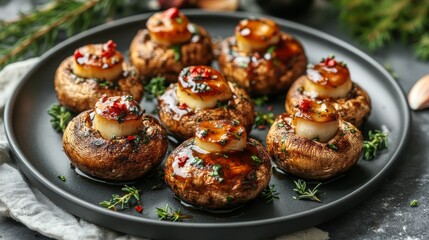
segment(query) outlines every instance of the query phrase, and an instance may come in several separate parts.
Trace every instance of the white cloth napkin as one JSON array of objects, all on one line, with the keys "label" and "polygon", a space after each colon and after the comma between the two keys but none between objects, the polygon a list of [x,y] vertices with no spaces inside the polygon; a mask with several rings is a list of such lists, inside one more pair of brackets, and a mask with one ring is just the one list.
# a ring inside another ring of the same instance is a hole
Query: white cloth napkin
[{"label": "white cloth napkin", "polygon": [[[78,239],[92,239],[96,240],[109,239],[142,239],[135,237],[119,233],[96,225],[76,217],[66,212],[58,207],[54,204],[34,187],[26,183],[21,173],[17,170],[16,163],[11,159],[7,141],[5,136],[3,120],[4,105],[16,86],[21,80],[24,75],[38,62],[38,58],[34,58],[22,62],[18,62],[7,66],[0,72],[0,215],[10,217],[31,229],[45,236],[57,239],[71,240]],[[309,228],[309,229],[291,234],[282,236],[277,238],[279,240],[322,240],[329,239],[329,234],[317,228]]]}]

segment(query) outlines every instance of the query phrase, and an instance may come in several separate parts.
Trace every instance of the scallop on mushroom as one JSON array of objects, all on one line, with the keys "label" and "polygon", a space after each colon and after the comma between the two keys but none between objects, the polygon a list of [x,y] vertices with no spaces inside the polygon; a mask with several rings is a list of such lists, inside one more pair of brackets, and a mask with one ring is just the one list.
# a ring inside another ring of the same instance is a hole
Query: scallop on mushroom
[{"label": "scallop on mushroom", "polygon": [[321,180],[331,178],[344,172],[356,164],[360,157],[363,150],[363,138],[361,133],[355,126],[341,118],[335,108],[328,102],[317,101],[308,99],[304,99],[294,107],[295,113],[291,114],[285,113],[278,116],[269,131],[266,140],[267,150],[278,167],[288,173],[300,177],[308,179]]},{"label": "scallop on mushroom", "polygon": [[153,77],[160,76],[165,77],[168,82],[176,82],[179,73],[185,67],[193,65],[210,65],[213,58],[211,37],[205,29],[197,24],[191,23],[185,15],[176,8],[171,8],[162,12],[156,13],[149,18],[146,24],[146,28],[139,31],[132,41],[130,48],[130,60],[137,70],[140,76],[143,80],[147,80]]},{"label": "scallop on mushroom", "polygon": [[137,77],[133,68],[124,62],[123,56],[116,48],[116,43],[110,40],[106,43],[86,45],[75,50],[74,55],[67,58],[61,63],[56,72],[55,77],[55,89],[59,102],[71,110],[78,113],[87,110],[92,109],[100,97],[104,95],[111,96],[126,95],[130,95],[139,102],[142,98],[143,94],[143,86],[141,82]]},{"label": "scallop on mushroom", "polygon": [[220,43],[220,53],[218,58],[220,69],[228,81],[235,82],[244,89],[251,95],[275,94],[285,92],[295,80],[305,72],[307,61],[304,50],[300,42],[290,35],[284,32],[281,32],[279,26],[272,20],[265,18],[259,18],[257,19],[247,19],[241,20],[235,29],[235,36],[228,37]]},{"label": "scallop on mushroom", "polygon": [[93,110],[88,110],[81,113],[76,117],[70,121],[63,135],[63,147],[73,166],[90,175],[101,179],[113,181],[119,181],[132,180],[143,176],[162,162],[168,147],[167,135],[163,126],[152,116],[144,113],[138,102],[134,100],[132,96],[129,95],[125,96],[116,96],[112,97],[104,96],[97,101]]},{"label": "scallop on mushroom", "polygon": [[261,144],[255,140],[248,138],[245,128],[237,120],[204,121],[198,126],[195,137],[188,139],[176,148],[166,160],[164,177],[171,190],[181,199],[185,202],[206,209],[220,209],[231,208],[249,201],[258,196],[267,186],[270,180],[272,171],[269,156]]},{"label": "scallop on mushroom", "polygon": [[158,110],[160,119],[163,124],[168,130],[181,139],[187,139],[194,136],[196,128],[201,121],[206,121],[224,119],[237,119],[250,133],[254,120],[255,113],[250,98],[244,90],[225,80],[223,76],[214,68],[206,66],[191,66],[183,69],[180,73],[178,83],[173,84],[167,89],[165,93],[158,98]]},{"label": "scallop on mushroom", "polygon": [[308,66],[306,75],[301,76],[291,87],[288,92],[286,99],[286,112],[293,113],[296,105],[303,99],[313,99],[330,101],[337,110],[340,116],[345,120],[358,127],[360,127],[364,121],[369,115],[371,111],[371,104],[369,96],[366,91],[357,84],[351,80],[349,69],[346,64],[337,61],[333,55],[323,59],[320,63]]}]

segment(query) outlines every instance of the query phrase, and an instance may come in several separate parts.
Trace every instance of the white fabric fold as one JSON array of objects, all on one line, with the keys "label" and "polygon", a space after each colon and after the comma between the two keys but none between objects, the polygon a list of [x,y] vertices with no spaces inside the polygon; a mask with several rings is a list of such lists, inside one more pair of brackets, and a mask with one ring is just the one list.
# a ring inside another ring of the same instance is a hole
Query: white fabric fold
[{"label": "white fabric fold", "polygon": [[[23,224],[30,229],[36,231],[45,236],[57,239],[71,240],[78,239],[92,239],[96,240],[111,239],[130,240],[139,238],[123,234],[101,227],[78,218],[66,212],[54,204],[34,187],[28,184],[17,168],[9,154],[8,144],[5,136],[3,120],[3,112],[6,101],[22,78],[38,61],[38,57],[24,61],[8,65],[0,73],[0,161],[0,215],[10,217]],[[329,239],[328,233],[316,228],[311,228],[306,230],[292,234],[279,237],[278,240],[304,240],[308,239],[317,240],[322,240]]]}]

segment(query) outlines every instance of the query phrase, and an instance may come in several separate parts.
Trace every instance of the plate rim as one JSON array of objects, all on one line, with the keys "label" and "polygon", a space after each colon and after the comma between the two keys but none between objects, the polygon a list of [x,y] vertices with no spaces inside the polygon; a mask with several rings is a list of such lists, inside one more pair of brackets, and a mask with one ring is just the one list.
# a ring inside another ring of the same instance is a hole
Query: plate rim
[{"label": "plate rim", "polygon": [[4,112],[5,133],[11,149],[16,158],[21,170],[24,171],[25,175],[33,180],[32,183],[37,180],[36,186],[41,192],[40,186],[46,191],[70,201],[70,204],[78,205],[90,211],[95,211],[96,213],[125,220],[157,226],[159,225],[168,227],[216,229],[221,228],[236,228],[258,226],[269,224],[279,223],[317,213],[323,213],[330,210],[334,206],[344,204],[351,199],[356,198],[349,208],[354,206],[367,197],[362,197],[366,191],[372,191],[376,189],[378,184],[392,169],[394,164],[398,162],[403,151],[410,136],[411,120],[411,113],[406,100],[404,91],[388,72],[384,67],[373,58],[358,48],[338,38],[313,28],[288,20],[278,18],[273,16],[248,12],[237,12],[227,13],[211,12],[195,9],[183,11],[189,18],[210,15],[211,17],[246,18],[250,16],[271,18],[282,26],[282,25],[304,34],[323,39],[351,52],[370,64],[386,78],[390,84],[399,95],[399,103],[398,110],[401,114],[404,125],[398,132],[402,138],[398,143],[398,148],[389,150],[394,152],[389,160],[378,173],[373,176],[370,180],[357,189],[342,197],[324,205],[303,212],[295,213],[290,215],[258,220],[236,222],[214,223],[176,222],[169,222],[134,216],[101,208],[93,204],[83,200],[64,190],[55,186],[51,181],[44,177],[42,173],[35,169],[18,144],[14,132],[12,119],[13,111],[13,107],[16,103],[18,96],[25,84],[29,82],[33,73],[48,60],[54,54],[79,40],[113,28],[144,21],[154,13],[152,12],[130,16],[97,26],[78,34],[63,41],[43,54],[37,64],[24,76],[7,101]]}]

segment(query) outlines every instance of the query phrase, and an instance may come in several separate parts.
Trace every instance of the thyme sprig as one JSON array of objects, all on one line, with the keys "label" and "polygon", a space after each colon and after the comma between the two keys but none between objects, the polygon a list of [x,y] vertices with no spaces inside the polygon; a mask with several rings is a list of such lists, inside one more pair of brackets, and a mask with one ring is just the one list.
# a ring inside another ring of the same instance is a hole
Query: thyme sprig
[{"label": "thyme sprig", "polygon": [[50,121],[53,128],[58,132],[63,132],[67,126],[72,117],[71,112],[68,110],[63,106],[59,104],[53,104],[48,111],[48,113],[51,117]]},{"label": "thyme sprig", "polygon": [[410,43],[414,45],[414,54],[419,58],[423,60],[429,60],[429,19],[427,16],[429,12],[429,1],[423,0],[412,1],[406,0],[382,0],[378,1],[358,0],[351,1],[347,0],[335,0],[334,2],[340,11],[340,20],[360,42],[371,50],[375,50],[383,47],[390,43],[395,39],[401,39],[406,43]]},{"label": "thyme sprig", "polygon": [[318,187],[322,184],[320,183],[318,183],[313,189],[307,188],[307,183],[304,181],[300,179],[298,181],[294,181],[295,187],[293,190],[299,194],[298,199],[306,199],[314,201],[321,202],[321,201],[317,195],[318,191]]},{"label": "thyme sprig", "polygon": [[106,0],[90,0],[86,1],[76,0],[53,0],[46,4],[38,6],[35,10],[12,21],[0,21],[0,57],[0,70],[7,64],[16,61],[39,55],[49,49],[60,40],[78,33],[105,22],[112,20],[117,14],[122,15],[129,15],[139,13],[143,10],[148,10],[146,1],[128,0],[129,1]]},{"label": "thyme sprig", "polygon": [[272,202],[275,199],[279,200],[279,193],[276,189],[276,186],[273,184],[272,184],[268,186],[263,190],[262,195],[266,200],[266,203]]},{"label": "thyme sprig", "polygon": [[115,211],[117,210],[117,206],[120,205],[122,209],[130,207],[130,201],[133,199],[137,202],[138,206],[141,206],[140,197],[140,192],[142,192],[134,187],[125,185],[122,189],[126,194],[122,196],[115,194],[112,195],[112,199],[105,201],[100,202],[99,205],[108,209]]},{"label": "thyme sprig", "polygon": [[379,150],[386,149],[388,146],[388,142],[387,138],[388,134],[377,129],[373,131],[369,130],[371,131],[368,132],[369,140],[365,140],[364,143],[364,158],[365,160],[369,160],[377,156]]},{"label": "thyme sprig", "polygon": [[166,81],[165,77],[158,76],[153,78],[149,81],[149,83],[145,86],[145,90],[147,93],[147,98],[150,99],[157,97],[161,95],[165,92],[166,88]]},{"label": "thyme sprig", "polygon": [[159,219],[160,220],[177,222],[175,221],[181,221],[185,219],[189,219],[193,217],[189,215],[182,214],[180,209],[176,210],[173,210],[167,203],[166,206],[163,208],[156,208],[156,213]]}]

